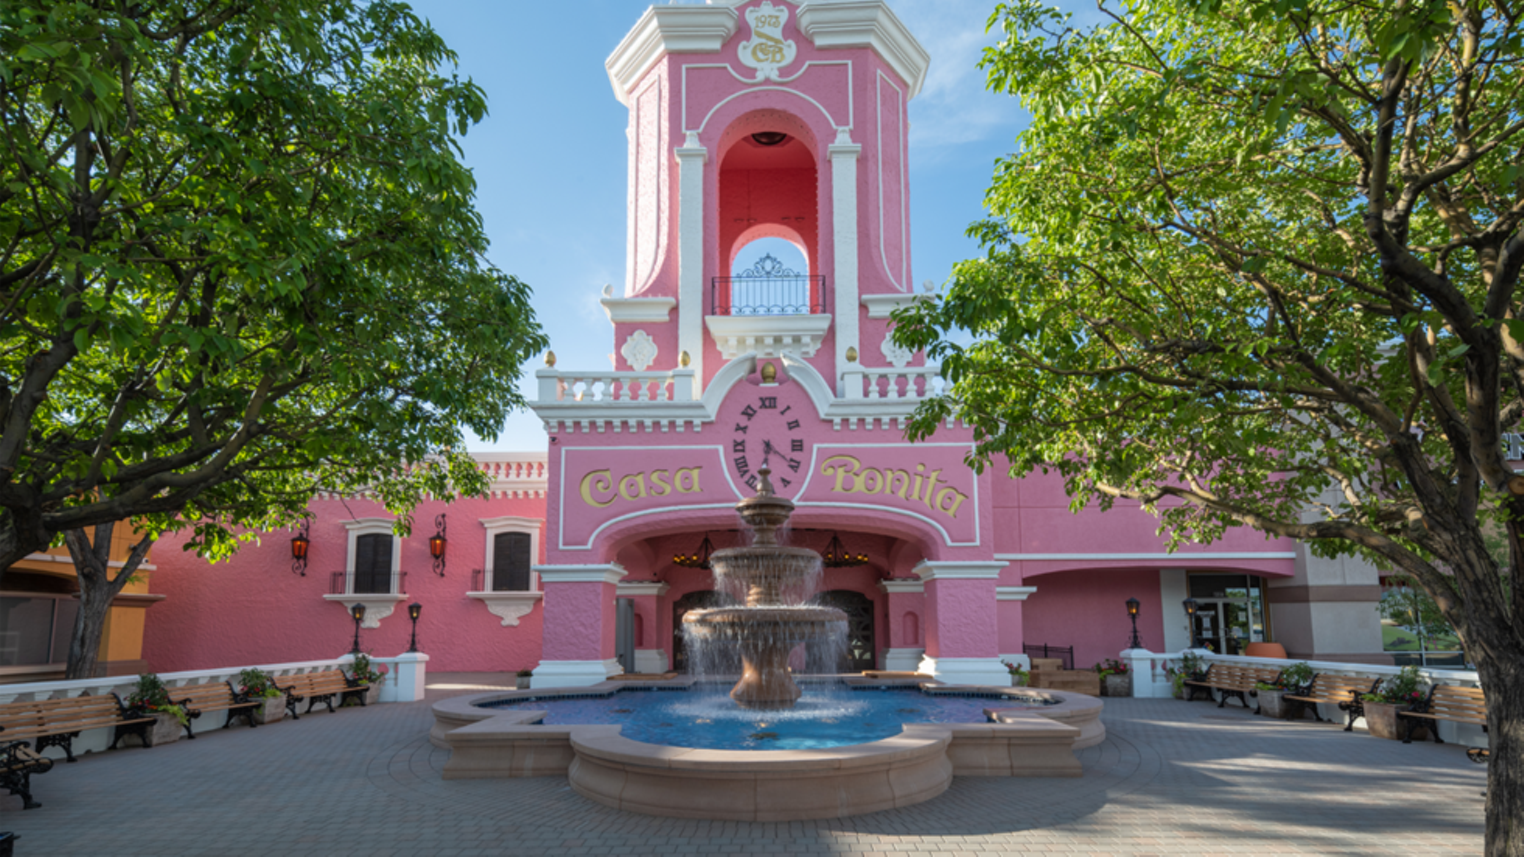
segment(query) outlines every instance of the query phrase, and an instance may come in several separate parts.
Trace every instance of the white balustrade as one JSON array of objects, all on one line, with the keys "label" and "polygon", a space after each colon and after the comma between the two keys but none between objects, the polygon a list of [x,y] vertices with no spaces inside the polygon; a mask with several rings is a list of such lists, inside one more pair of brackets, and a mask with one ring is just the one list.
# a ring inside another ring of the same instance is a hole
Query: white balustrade
[{"label": "white balustrade", "polygon": [[685,402],[694,400],[694,371],[690,369],[639,372],[615,371],[597,373],[562,371],[550,368],[537,371],[540,403],[600,405],[615,403]]},{"label": "white balustrade", "polygon": [[843,372],[843,394],[846,399],[892,401],[917,401],[943,394],[947,388],[947,383],[940,375],[940,367],[936,365],[903,368],[887,367],[871,368],[854,365]]}]

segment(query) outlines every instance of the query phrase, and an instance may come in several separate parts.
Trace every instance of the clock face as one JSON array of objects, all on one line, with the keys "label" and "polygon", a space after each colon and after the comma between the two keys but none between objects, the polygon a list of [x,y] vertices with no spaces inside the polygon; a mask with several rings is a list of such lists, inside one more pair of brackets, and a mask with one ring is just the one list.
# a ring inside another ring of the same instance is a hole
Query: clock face
[{"label": "clock face", "polygon": [[801,473],[807,462],[803,425],[806,414],[802,407],[776,394],[778,388],[764,386],[759,394],[750,396],[737,416],[732,430],[730,450],[730,467],[738,479],[754,490],[758,481],[756,471],[766,462],[771,469],[771,479],[776,490],[782,493],[802,479]]}]

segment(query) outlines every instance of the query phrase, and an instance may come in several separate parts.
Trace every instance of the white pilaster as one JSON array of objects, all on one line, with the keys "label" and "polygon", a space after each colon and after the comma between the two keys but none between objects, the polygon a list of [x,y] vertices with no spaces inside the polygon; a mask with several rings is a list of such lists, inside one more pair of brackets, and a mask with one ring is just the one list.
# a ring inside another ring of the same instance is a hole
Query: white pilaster
[{"label": "white pilaster", "polygon": [[634,656],[634,665],[636,673],[647,674],[662,674],[668,669],[668,655],[664,649],[636,649]]},{"label": "white pilaster", "polygon": [[534,669],[530,685],[531,689],[565,687],[577,687],[595,685],[623,672],[616,658],[605,660],[570,660],[542,661]]},{"label": "white pilaster", "polygon": [[1161,569],[1159,573],[1164,633],[1164,652],[1177,652],[1187,648],[1193,643],[1189,617],[1185,613],[1183,602],[1188,596],[1188,586],[1187,573],[1184,569]]},{"label": "white pilaster", "polygon": [[833,311],[835,327],[835,356],[837,375],[836,391],[839,397],[843,394],[842,372],[848,364],[846,358],[847,348],[854,348],[861,355],[859,321],[857,169],[862,146],[851,142],[850,129],[839,128],[836,141],[827,148],[832,170],[832,200],[833,210],[832,229],[834,260],[834,292]]},{"label": "white pilaster", "polygon": [[420,652],[405,652],[397,656],[393,665],[394,675],[389,677],[383,684],[379,696],[379,702],[410,702],[424,699],[425,695],[428,655]]},{"label": "white pilaster", "polygon": [[695,396],[701,393],[703,381],[703,345],[705,308],[704,291],[705,273],[703,269],[704,249],[704,169],[708,156],[707,149],[700,145],[697,132],[688,132],[684,144],[674,150],[679,166],[678,255],[679,269],[679,292],[678,315],[679,351],[688,353],[695,376]]},{"label": "white pilaster", "polygon": [[945,684],[1010,687],[1010,674],[998,657],[988,658],[966,657],[947,657],[935,658],[924,656],[919,665],[917,672],[930,675]]},{"label": "white pilaster", "polygon": [[883,670],[898,672],[916,672],[924,655],[924,648],[914,647],[916,648],[886,648],[883,653]]}]

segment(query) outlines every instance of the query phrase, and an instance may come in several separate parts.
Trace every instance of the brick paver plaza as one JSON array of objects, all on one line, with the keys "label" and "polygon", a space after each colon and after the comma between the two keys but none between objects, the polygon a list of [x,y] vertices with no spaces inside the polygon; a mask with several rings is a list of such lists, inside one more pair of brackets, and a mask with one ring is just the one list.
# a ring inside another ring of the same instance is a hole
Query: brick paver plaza
[{"label": "brick paver plaza", "polygon": [[239,726],[153,749],[132,749],[92,755],[33,779],[40,809],[23,812],[18,797],[3,797],[0,827],[18,833],[17,855],[208,855],[723,854],[1224,854],[1479,854],[1482,850],[1484,770],[1466,761],[1462,746],[1387,742],[1329,724],[1273,722],[1236,708],[1168,700],[1107,699],[1107,741],[1082,753],[1085,775],[1077,779],[956,778],[948,793],[916,807],[838,820],[768,824],[667,819],[623,813],[587,801],[570,790],[564,778],[445,782],[439,775],[448,753],[427,743],[431,702],[501,676],[431,675],[430,701],[323,712],[253,730]]}]

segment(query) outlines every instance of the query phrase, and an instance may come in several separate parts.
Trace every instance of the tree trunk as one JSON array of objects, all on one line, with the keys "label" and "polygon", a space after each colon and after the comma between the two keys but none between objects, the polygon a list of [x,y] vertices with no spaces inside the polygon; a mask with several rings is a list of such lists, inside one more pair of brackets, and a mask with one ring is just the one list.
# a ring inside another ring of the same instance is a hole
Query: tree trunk
[{"label": "tree trunk", "polygon": [[1508,662],[1492,665],[1482,664],[1482,676],[1488,711],[1489,762],[1486,813],[1486,857],[1519,857],[1524,854],[1524,653],[1516,653],[1510,658],[1496,658]]},{"label": "tree trunk", "polygon": [[93,545],[83,529],[68,530],[65,534],[65,541],[75,566],[81,604],[72,633],[65,676],[66,680],[94,678],[97,667],[105,620],[112,602],[142,562],[154,540],[146,535],[132,548],[114,578],[110,574],[110,547],[115,523],[96,525]]}]

